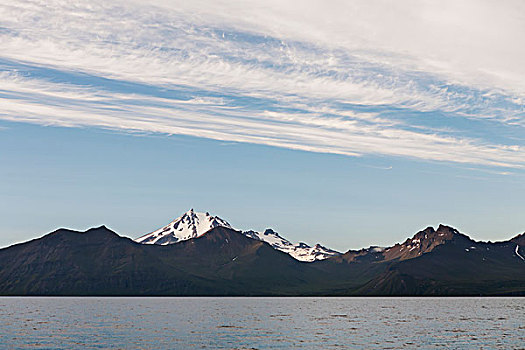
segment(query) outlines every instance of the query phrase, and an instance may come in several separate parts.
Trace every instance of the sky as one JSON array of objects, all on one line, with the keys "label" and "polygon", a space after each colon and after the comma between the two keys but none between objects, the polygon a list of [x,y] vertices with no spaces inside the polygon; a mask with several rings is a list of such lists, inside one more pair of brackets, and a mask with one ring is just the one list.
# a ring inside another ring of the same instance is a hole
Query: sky
[{"label": "sky", "polygon": [[62,226],[81,230],[104,224],[120,234],[134,238],[157,229],[191,208],[221,216],[237,228],[261,230],[270,227],[292,241],[322,244],[343,251],[374,245],[389,245],[403,240],[422,228],[445,223],[480,240],[503,240],[525,231],[525,47],[525,4],[521,1],[274,1],[121,1],[5,0],[0,6],[0,247],[35,238]]}]

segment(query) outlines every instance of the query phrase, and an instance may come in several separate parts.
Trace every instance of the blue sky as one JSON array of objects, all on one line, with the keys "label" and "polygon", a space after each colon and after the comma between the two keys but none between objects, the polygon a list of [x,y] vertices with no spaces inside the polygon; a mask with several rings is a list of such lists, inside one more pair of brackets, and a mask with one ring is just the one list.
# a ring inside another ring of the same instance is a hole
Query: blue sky
[{"label": "blue sky", "polygon": [[29,239],[61,226],[82,229],[103,223],[132,238],[160,227],[191,207],[220,215],[237,228],[261,230],[271,226],[292,241],[319,242],[339,250],[396,243],[425,226],[448,223],[478,239],[502,240],[525,230],[525,131],[525,48],[519,43],[525,30],[525,7],[520,1],[455,3],[359,1],[350,3],[309,1],[302,4],[248,1],[241,5],[226,1],[159,1],[67,2],[37,1],[8,1],[0,5],[0,171],[1,212],[0,247]]}]

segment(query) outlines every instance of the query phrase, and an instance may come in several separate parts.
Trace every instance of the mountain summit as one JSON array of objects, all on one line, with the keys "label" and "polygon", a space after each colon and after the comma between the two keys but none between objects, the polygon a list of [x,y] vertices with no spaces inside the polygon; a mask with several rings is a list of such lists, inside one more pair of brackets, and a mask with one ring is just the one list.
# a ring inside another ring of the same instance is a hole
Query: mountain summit
[{"label": "mountain summit", "polygon": [[297,260],[307,262],[312,262],[318,260],[323,260],[331,257],[340,255],[341,253],[318,244],[312,247],[302,242],[294,244],[281,236],[276,232],[271,229],[266,229],[263,233],[252,231],[247,231],[243,232],[244,235],[250,238],[266,242],[272,246],[273,248],[289,254]]},{"label": "mountain summit", "polygon": [[135,240],[136,242],[144,244],[152,244],[165,245],[172,244],[198,237],[216,227],[224,227],[232,229],[232,226],[227,222],[217,216],[211,216],[207,211],[206,213],[196,212],[192,208],[181,216],[171,222],[167,225],[157,230],[140,237]]},{"label": "mountain summit", "polygon": [[[199,237],[216,227],[222,227],[234,229],[228,222],[216,216],[212,216],[208,213],[196,212],[191,209],[167,225],[157,230],[135,239],[136,243],[149,244],[166,245],[173,244]],[[282,237],[276,232],[267,228],[264,232],[249,231],[239,232],[249,238],[267,243],[273,248],[288,254],[297,260],[307,262],[311,262],[319,260],[323,260],[330,257],[340,255],[340,253],[317,244],[312,247],[302,242],[295,244]]]},{"label": "mountain summit", "polygon": [[[495,295],[525,295],[525,254],[520,235],[514,239],[495,243],[475,241],[454,229],[442,225],[437,229],[427,228],[404,242],[389,248],[373,247],[309,263],[303,262],[261,240],[249,238],[240,231],[218,226],[195,238],[172,244],[141,244],[120,236],[105,227],[99,227],[83,232],[60,229],[37,239],[0,249],[0,295],[44,295],[217,296],[361,296],[454,295],[458,296]],[[267,231],[262,237],[278,236],[272,231]],[[195,214],[194,221],[200,216]]]}]

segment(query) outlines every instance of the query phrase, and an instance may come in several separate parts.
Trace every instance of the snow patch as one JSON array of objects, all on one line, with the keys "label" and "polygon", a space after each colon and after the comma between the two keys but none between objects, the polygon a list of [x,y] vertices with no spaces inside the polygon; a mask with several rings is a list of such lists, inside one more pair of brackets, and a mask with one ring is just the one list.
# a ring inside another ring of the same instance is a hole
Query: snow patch
[{"label": "snow patch", "polygon": [[386,248],[383,247],[373,246],[369,248],[369,251],[375,253],[379,253],[385,251]]},{"label": "snow patch", "polygon": [[520,258],[525,261],[525,258],[519,254],[519,245],[517,245],[515,249],[515,254]]}]

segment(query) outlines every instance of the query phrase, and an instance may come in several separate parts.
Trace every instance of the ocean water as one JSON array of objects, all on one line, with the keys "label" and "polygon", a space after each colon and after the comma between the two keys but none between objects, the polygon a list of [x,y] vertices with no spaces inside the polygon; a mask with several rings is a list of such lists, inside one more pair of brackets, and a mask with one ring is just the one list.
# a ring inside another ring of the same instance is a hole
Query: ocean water
[{"label": "ocean water", "polygon": [[248,349],[429,349],[436,348],[459,349],[525,349],[525,298],[265,298],[152,298],[44,297],[0,297],[0,340],[2,349]]}]

